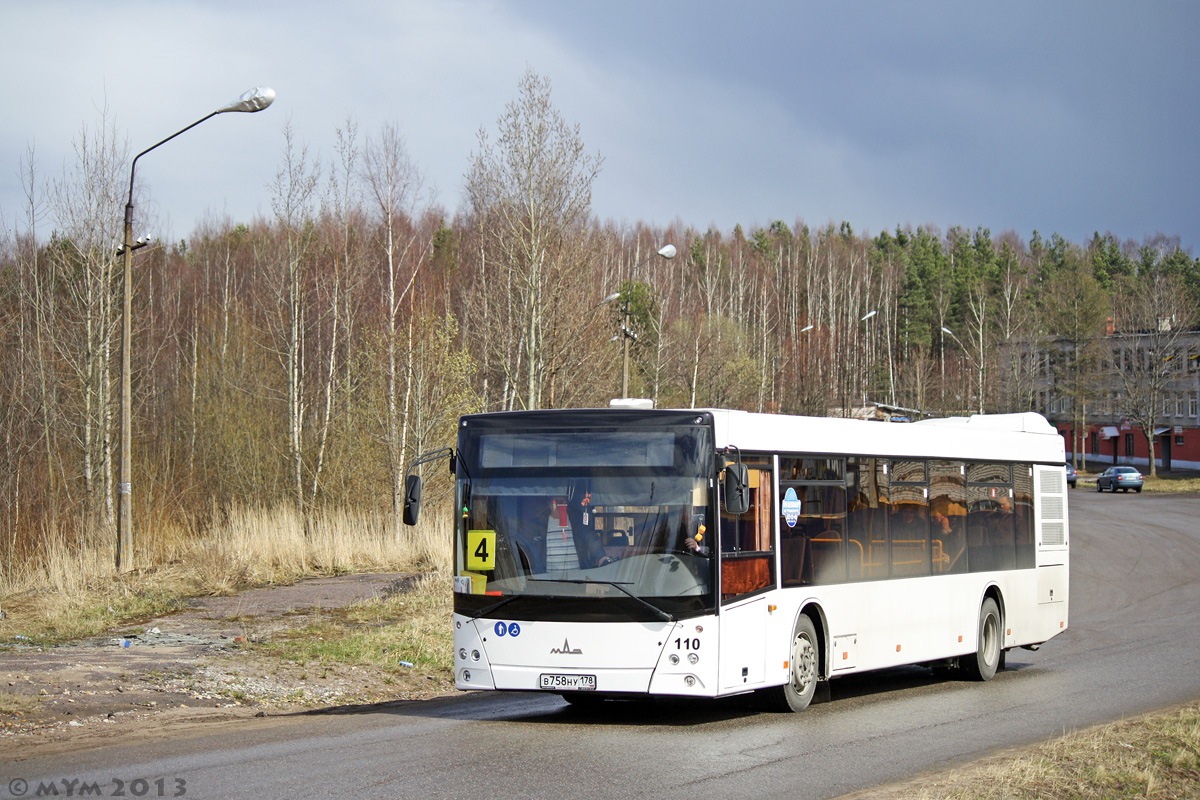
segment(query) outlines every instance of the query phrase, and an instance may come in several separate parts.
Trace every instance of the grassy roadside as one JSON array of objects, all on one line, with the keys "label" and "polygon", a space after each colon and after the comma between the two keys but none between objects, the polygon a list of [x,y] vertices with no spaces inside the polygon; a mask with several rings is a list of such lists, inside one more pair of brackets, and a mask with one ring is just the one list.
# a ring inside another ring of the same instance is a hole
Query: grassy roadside
[{"label": "grassy roadside", "polygon": [[183,608],[191,597],[229,595],[248,588],[290,584],[306,577],[376,571],[433,573],[447,569],[449,533],[428,514],[429,523],[407,530],[399,541],[388,532],[386,516],[349,512],[329,512],[305,523],[291,509],[243,510],[229,515],[225,523],[199,539],[167,531],[152,531],[147,537],[150,549],[137,570],[120,576],[113,573],[111,543],[103,536],[70,545],[52,542],[35,562],[0,572],[0,648],[15,643],[49,645],[91,637],[132,626]]},{"label": "grassy roadside", "polygon": [[432,573],[420,579],[406,592],[325,612],[320,620],[290,630],[254,647],[257,652],[310,668],[324,669],[350,665],[373,666],[391,670],[416,668],[425,673],[432,673],[447,681],[451,679],[452,635],[449,623],[452,607],[449,581],[442,573]]},{"label": "grassy roadside", "polygon": [[1200,477],[1193,473],[1176,473],[1160,474],[1153,478],[1144,476],[1144,491],[1155,493],[1183,493],[1200,492]]},{"label": "grassy roadside", "polygon": [[1094,798],[1098,800],[1117,798],[1179,798],[1200,796],[1200,701],[1169,710],[1075,732],[1042,744],[939,773],[927,774],[901,784],[862,792],[851,797],[874,800],[1037,800],[1044,798]]}]

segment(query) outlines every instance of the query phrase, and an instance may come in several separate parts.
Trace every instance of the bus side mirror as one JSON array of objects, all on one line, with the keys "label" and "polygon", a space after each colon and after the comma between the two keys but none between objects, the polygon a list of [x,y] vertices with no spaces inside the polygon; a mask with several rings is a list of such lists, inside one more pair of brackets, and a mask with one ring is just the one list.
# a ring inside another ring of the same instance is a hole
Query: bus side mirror
[{"label": "bus side mirror", "polygon": [[421,486],[421,477],[415,474],[411,474],[406,479],[406,486],[403,507],[403,522],[407,525],[412,526],[417,524],[420,510]]},{"label": "bus side mirror", "polygon": [[732,515],[739,515],[748,512],[750,503],[749,490],[748,468],[743,464],[730,464],[725,467],[724,490],[724,501],[726,511]]}]

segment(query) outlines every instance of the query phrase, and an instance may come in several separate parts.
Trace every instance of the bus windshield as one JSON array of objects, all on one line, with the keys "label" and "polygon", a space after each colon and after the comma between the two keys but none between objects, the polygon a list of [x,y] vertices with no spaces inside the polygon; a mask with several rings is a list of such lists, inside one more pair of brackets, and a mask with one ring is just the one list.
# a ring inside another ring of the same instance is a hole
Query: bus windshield
[{"label": "bus windshield", "polygon": [[485,424],[469,425],[460,434],[458,491],[462,518],[456,528],[455,610],[475,617],[503,606],[505,616],[516,619],[620,618],[627,619],[669,619],[713,610],[714,568],[708,537],[712,463],[711,430],[705,427],[612,429],[610,419],[607,429],[590,429],[583,423],[552,429],[489,429]]}]

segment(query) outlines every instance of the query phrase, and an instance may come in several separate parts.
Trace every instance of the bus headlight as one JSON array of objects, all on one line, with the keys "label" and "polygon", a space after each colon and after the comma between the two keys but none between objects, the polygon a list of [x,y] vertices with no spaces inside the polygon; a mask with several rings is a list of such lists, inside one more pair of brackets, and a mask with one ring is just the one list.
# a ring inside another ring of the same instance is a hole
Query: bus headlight
[{"label": "bus headlight", "polygon": [[698,663],[699,657],[697,653],[693,652],[688,654],[688,660],[690,664],[694,665]]},{"label": "bus headlight", "polygon": [[668,660],[672,666],[677,666],[680,662],[679,656],[676,654],[671,654]]},{"label": "bus headlight", "polygon": [[460,660],[467,660],[467,652],[465,648],[460,648],[459,652],[459,656]]}]

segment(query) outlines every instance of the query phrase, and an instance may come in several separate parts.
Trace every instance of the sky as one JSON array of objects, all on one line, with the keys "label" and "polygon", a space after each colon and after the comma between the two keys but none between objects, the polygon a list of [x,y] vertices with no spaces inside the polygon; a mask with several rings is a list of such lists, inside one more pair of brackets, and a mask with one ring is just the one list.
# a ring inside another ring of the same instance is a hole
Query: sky
[{"label": "sky", "polygon": [[352,122],[364,138],[394,124],[439,204],[451,217],[463,201],[464,178],[482,128],[494,143],[497,122],[527,69],[550,79],[554,106],[604,164],[593,186],[593,211],[600,220],[729,230],[801,221],[814,227],[845,222],[868,236],[909,226],[984,228],[1086,243],[1096,231],[1139,243],[1159,233],[1177,237],[1193,257],[1200,252],[1200,3],[1177,0],[1021,0],[1000,5],[943,0],[900,2],[777,0],[737,3],[702,0],[344,0],[335,4],[313,0],[104,0],[0,0],[0,108],[0,223],[20,230],[28,211],[22,174],[31,156],[40,179],[59,180],[76,168],[76,146],[86,133],[111,125],[131,156],[257,86],[272,86],[278,100],[260,114],[220,114],[140,159],[137,168],[139,233],[183,239],[205,220],[244,222],[272,215],[272,183],[283,164],[285,130],[326,168],[334,161],[337,130]]}]

